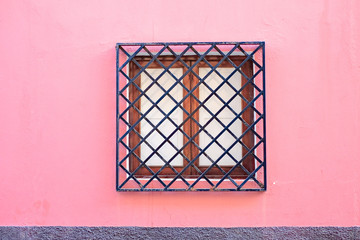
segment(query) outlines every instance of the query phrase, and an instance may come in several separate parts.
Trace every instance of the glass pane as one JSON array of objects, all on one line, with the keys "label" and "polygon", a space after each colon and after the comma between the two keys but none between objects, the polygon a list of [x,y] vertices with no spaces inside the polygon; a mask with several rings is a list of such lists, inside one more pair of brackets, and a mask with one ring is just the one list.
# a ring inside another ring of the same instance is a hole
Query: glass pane
[{"label": "glass pane", "polygon": [[[164,137],[168,137],[177,127],[167,119],[157,128],[164,136],[162,136],[156,130],[145,140],[155,149],[165,141]],[[158,150],[159,155],[155,154],[151,157],[147,163],[148,166],[163,166],[164,163],[159,156],[160,155],[167,161],[171,159],[176,154],[177,150],[167,142]],[[155,126],[165,117],[155,106],[145,117]],[[163,90],[155,84],[145,93],[154,102],[158,101],[164,94]],[[172,110],[177,104],[167,96],[158,103],[158,107],[166,114]],[[166,73],[157,81],[166,91],[175,83],[175,79],[170,74]],[[178,150],[183,146],[183,134],[178,130],[169,140]],[[182,124],[183,113],[181,109],[177,108],[169,117],[178,125]],[[170,91],[171,96],[178,102],[182,100],[182,88],[179,84]],[[140,134],[145,137],[153,128],[145,119],[141,121]],[[147,144],[143,143],[141,146],[141,159],[144,160],[154,152],[151,149]],[[141,99],[141,112],[145,114],[152,106],[152,104],[144,95]],[[141,89],[144,90],[153,82],[145,73],[141,73]],[[165,70],[161,68],[150,68],[146,71],[155,79]],[[179,153],[171,162],[171,166],[183,166],[183,158]],[[172,68],[171,71],[178,79],[183,75],[183,68]]]},{"label": "glass pane", "polygon": [[[205,106],[214,114],[222,108],[224,104],[213,94],[205,104]],[[216,116],[226,127],[236,116],[233,112],[226,107]],[[237,93],[230,87],[226,84],[225,84],[215,93],[226,102]],[[227,150],[236,140],[227,130],[216,140]],[[212,137],[215,137],[225,128],[214,118],[205,129],[210,133]],[[205,152],[209,155],[212,160],[217,160],[224,152],[217,143],[213,143]],[[214,90],[224,81],[213,71],[204,82]],[[210,119],[212,115],[204,108],[200,108],[199,113],[199,123],[204,126]],[[232,133],[237,137],[241,136],[242,132],[242,123],[240,120],[236,120],[229,128]],[[242,159],[242,146],[237,142],[231,149],[229,153],[237,160]],[[237,90],[241,88],[241,75],[237,72],[227,81]],[[236,113],[241,112],[242,106],[242,102],[240,97],[236,96],[229,105]],[[200,142],[200,147],[203,149],[213,140],[203,131],[199,134]],[[199,87],[200,101],[204,101],[212,92],[202,83]],[[236,163],[229,155],[225,155],[218,163],[218,165],[225,166],[232,166]],[[235,70],[233,68],[216,68],[225,79]],[[200,166],[208,166],[212,163],[203,153],[200,157],[199,162]],[[209,68],[199,68],[199,73],[200,77],[204,77],[211,69]]]}]

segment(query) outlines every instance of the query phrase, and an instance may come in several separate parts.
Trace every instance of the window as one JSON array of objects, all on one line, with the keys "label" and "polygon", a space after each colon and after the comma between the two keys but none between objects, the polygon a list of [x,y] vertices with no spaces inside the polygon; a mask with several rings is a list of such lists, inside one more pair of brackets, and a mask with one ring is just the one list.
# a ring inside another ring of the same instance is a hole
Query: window
[{"label": "window", "polygon": [[258,190],[265,190],[265,110],[264,71],[264,42],[253,43],[163,43],[141,44],[117,44],[117,190],[122,191],[137,190],[141,191],[154,190]]}]

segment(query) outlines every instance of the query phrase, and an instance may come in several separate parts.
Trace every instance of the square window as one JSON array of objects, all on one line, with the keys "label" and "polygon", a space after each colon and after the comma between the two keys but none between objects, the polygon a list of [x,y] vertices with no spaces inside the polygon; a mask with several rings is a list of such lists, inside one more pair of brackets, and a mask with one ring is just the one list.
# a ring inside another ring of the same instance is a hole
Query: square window
[{"label": "square window", "polygon": [[265,132],[265,42],[222,42],[220,43],[163,43],[117,44],[117,148],[116,152],[117,168],[117,191],[217,191],[262,191],[266,189]]}]

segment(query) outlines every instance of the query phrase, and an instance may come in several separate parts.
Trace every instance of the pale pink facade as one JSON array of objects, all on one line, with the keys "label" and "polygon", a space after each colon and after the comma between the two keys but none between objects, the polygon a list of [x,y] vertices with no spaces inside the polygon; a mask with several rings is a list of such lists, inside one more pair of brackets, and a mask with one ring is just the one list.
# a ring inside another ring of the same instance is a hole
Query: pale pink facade
[{"label": "pale pink facade", "polygon": [[[360,226],[360,1],[353,0],[337,1],[113,1],[9,1],[0,2],[0,225],[129,226]],[[268,190],[262,193],[246,192],[199,192],[123,193],[115,191],[115,43],[120,42],[162,42],[167,41],[266,41],[267,134]]]}]

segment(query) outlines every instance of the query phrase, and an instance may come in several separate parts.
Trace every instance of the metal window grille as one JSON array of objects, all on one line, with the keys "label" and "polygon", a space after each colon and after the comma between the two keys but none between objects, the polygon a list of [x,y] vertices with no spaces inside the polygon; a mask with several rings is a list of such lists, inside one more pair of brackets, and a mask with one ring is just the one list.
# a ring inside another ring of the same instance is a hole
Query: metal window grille
[{"label": "metal window grille", "polygon": [[[265,112],[265,42],[182,42],[180,43],[117,43],[116,48],[116,90],[117,94],[116,113],[116,191],[266,191]],[[241,87],[234,87],[228,79],[235,73],[240,74],[245,81]],[[221,102],[222,107],[213,113],[206,104],[211,97]],[[152,81],[145,90],[135,81],[144,73]],[[198,130],[192,135],[184,131],[184,123],[190,119],[195,124]],[[200,86],[206,87],[211,93],[203,101],[194,93]],[[159,150],[164,144],[169,144],[175,153],[170,157],[163,157]],[[147,164],[152,156],[157,156],[164,164],[155,170]],[[167,96],[174,106],[169,110],[160,109],[157,104]],[[159,83],[159,79],[167,73],[173,80],[170,87],[166,89]],[[209,74],[215,74],[221,79],[221,83],[214,88],[207,83]],[[162,139],[158,146],[153,147],[149,142],[149,136],[155,131]],[[224,76],[218,71],[222,63],[230,64],[232,69],[230,76]],[[172,143],[171,137],[177,133],[181,133],[184,137],[183,145],[179,147]],[[148,114],[153,108],[161,112],[160,120],[154,123],[149,119]],[[211,117],[205,122],[201,122],[193,116],[201,110],[206,111]],[[230,102],[238,96],[245,102],[240,111],[233,108]],[[186,114],[180,123],[172,120],[170,116],[177,109]],[[185,70],[181,77],[174,76],[172,70],[175,63],[181,64]],[[193,69],[200,64],[206,65],[210,70],[205,76],[201,76]],[[180,86],[185,92],[180,100],[173,97],[171,92],[176,86]],[[162,90],[161,95],[158,99],[152,99],[148,90],[155,86]],[[211,140],[204,147],[194,140],[201,134],[205,134]],[[149,67],[154,62],[163,70],[159,76],[152,76]],[[189,88],[182,81],[190,73],[196,80],[196,85]],[[184,102],[189,97],[193,98],[197,104],[195,109],[184,109]],[[224,109],[233,113],[232,118],[226,123],[221,120],[219,116]],[[196,147],[196,154],[189,156],[184,156],[184,150],[190,143]],[[209,128],[212,122],[222,125],[222,130],[217,134],[210,133]],[[153,152],[145,158],[137,153],[141,146],[145,146]],[[211,162],[205,167],[200,168],[196,163],[202,155]],[[236,121],[241,121],[243,128],[240,134],[232,130],[231,126]],[[159,131],[160,126],[169,120],[173,127],[169,132]],[[229,98],[224,99],[217,93],[225,86],[231,89],[228,93]],[[148,110],[141,109],[137,103],[144,99],[152,104]],[[184,160],[184,164],[181,168],[172,166],[172,162],[179,156]],[[226,156],[233,161],[233,165],[225,167],[218,163]],[[231,146],[224,146],[219,139],[224,133],[228,134],[227,142],[231,139]],[[240,146],[245,151],[241,156],[234,155],[231,150],[235,146]],[[252,72],[251,76],[247,76],[241,67],[251,62]],[[210,148],[216,147],[222,150],[216,158],[208,154]],[[145,123],[151,125],[151,131],[146,133],[139,131],[139,126]],[[243,93],[246,86],[251,87],[253,92],[250,99],[245,97]],[[253,115],[251,122],[244,120],[243,115],[247,108]],[[252,134],[253,142],[250,146],[243,141],[245,134]],[[250,169],[244,166],[245,159],[251,157],[254,167]],[[138,141],[130,147],[129,143],[131,134],[137,137]],[[131,111],[136,113],[138,117],[134,123],[129,120]],[[128,92],[131,87],[137,91],[137,95],[131,99]],[[188,176],[184,173],[190,168],[197,173],[193,176]],[[190,56],[194,58],[193,62],[190,66],[184,59]],[[130,161],[136,161],[137,165],[135,169],[129,169]],[[138,71],[131,75],[130,64],[137,67]],[[209,60],[211,56],[217,56],[219,60],[215,64]],[[243,177],[234,177],[233,173],[240,169]],[[139,175],[140,169],[147,169],[147,176]],[[163,177],[162,173],[166,169],[170,169],[172,173]],[[214,169],[221,174],[214,177],[209,173]],[[171,59],[171,64],[163,64],[164,57]],[[241,57],[241,62],[234,62],[234,57]],[[146,59],[140,63],[139,59]]]}]

